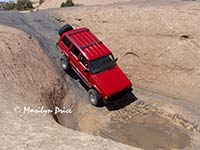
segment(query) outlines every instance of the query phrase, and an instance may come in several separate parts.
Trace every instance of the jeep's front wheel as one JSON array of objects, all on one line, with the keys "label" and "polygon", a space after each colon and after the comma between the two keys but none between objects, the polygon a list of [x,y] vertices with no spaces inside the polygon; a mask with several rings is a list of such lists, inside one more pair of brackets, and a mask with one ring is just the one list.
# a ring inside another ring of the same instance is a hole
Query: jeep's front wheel
[{"label": "jeep's front wheel", "polygon": [[64,55],[62,55],[60,59],[60,65],[62,70],[66,72],[67,70],[68,72],[69,67],[69,63],[68,58]]},{"label": "jeep's front wheel", "polygon": [[88,93],[89,93],[89,100],[92,105],[96,106],[100,106],[102,103],[101,97],[100,96],[96,90],[94,89],[90,89]]}]

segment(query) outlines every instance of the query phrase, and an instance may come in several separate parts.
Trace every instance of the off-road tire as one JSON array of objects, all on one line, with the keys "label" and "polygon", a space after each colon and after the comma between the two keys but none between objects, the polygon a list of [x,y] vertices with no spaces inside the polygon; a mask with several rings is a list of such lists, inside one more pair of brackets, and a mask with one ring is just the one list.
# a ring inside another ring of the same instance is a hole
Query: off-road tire
[{"label": "off-road tire", "polygon": [[95,106],[101,106],[102,104],[102,100],[100,96],[96,90],[94,89],[90,89],[88,93],[90,103]]},{"label": "off-road tire", "polygon": [[73,30],[73,27],[71,25],[67,24],[63,26],[62,26],[59,31],[60,32],[58,32],[60,36],[64,33],[68,31]]},{"label": "off-road tire", "polygon": [[60,66],[62,71],[67,72],[69,69],[69,61],[67,57],[63,54],[61,54],[60,61]]}]

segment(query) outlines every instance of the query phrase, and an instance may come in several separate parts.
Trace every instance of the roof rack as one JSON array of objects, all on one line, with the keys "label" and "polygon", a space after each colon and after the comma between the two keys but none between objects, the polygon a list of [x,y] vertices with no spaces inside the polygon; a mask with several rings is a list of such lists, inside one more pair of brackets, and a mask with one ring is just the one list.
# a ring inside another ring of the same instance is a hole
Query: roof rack
[{"label": "roof rack", "polygon": [[74,30],[74,31],[68,34],[70,36],[74,34],[81,33],[79,32],[89,31],[89,29],[87,28],[83,28],[79,30]]},{"label": "roof rack", "polygon": [[100,44],[102,44],[102,41],[96,41],[98,42],[93,42],[89,44],[79,47],[83,50],[88,47]]}]

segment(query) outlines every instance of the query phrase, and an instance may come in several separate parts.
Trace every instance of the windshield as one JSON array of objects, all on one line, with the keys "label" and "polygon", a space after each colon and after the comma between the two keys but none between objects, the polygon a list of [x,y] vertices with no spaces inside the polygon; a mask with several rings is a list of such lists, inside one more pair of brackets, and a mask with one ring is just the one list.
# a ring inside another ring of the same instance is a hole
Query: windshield
[{"label": "windshield", "polygon": [[94,73],[99,73],[112,68],[114,67],[116,63],[114,59],[113,55],[110,54],[110,55],[105,56],[98,59],[94,60],[90,62],[91,73],[96,74]]}]

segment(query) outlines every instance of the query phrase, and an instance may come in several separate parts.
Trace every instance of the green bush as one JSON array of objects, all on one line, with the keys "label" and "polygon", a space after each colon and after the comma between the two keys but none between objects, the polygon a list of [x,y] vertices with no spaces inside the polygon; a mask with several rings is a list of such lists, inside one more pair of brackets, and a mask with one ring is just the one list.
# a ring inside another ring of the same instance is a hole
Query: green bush
[{"label": "green bush", "polygon": [[10,2],[3,4],[2,7],[4,10],[11,10],[15,9],[16,5],[14,2]]},{"label": "green bush", "polygon": [[39,0],[39,4],[40,6],[43,2],[44,4],[44,0]]},{"label": "green bush", "polygon": [[60,7],[71,7],[75,5],[72,0],[66,0],[66,2],[63,2]]},{"label": "green bush", "polygon": [[33,8],[32,3],[30,0],[17,0],[16,5],[16,9],[19,10],[28,10]]}]

